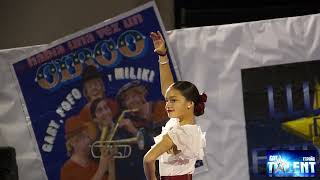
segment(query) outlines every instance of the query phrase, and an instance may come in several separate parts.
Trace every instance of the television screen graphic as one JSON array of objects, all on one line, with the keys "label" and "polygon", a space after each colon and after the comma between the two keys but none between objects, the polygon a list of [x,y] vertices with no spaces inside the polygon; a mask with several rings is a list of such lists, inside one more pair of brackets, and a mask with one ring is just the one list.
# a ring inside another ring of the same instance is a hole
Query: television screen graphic
[{"label": "television screen graphic", "polygon": [[316,177],[316,157],[317,153],[316,151],[308,150],[305,151],[301,150],[270,150],[266,152],[267,157],[266,166],[267,172],[266,170],[266,175],[270,177]]}]

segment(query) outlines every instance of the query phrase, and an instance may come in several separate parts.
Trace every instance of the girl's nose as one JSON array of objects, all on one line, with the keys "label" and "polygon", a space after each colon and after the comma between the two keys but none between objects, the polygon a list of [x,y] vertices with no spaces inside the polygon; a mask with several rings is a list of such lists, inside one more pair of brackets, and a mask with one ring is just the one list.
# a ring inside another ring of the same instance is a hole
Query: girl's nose
[{"label": "girl's nose", "polygon": [[171,105],[168,101],[165,106],[165,108],[167,108],[171,107]]}]

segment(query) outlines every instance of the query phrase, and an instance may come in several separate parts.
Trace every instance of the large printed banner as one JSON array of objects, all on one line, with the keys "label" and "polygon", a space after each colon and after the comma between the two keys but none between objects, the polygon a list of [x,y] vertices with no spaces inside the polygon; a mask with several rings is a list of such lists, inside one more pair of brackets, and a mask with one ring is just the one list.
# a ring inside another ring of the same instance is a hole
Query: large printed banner
[{"label": "large printed banner", "polygon": [[[320,171],[318,153],[320,146],[320,86],[319,81],[320,75],[319,71],[320,65],[320,61],[310,61],[245,69],[242,70],[243,95],[247,135],[248,151],[249,169],[252,180],[267,179],[271,177],[286,177],[290,178],[299,177],[312,177],[319,176]],[[310,151],[316,152],[311,155],[306,153]],[[274,151],[271,156],[269,151]]]},{"label": "large printed banner", "polygon": [[[124,140],[125,147],[120,147],[114,152],[118,157],[115,162],[108,162],[108,166],[114,166],[115,171],[111,172],[112,167],[104,174],[104,178],[116,175],[116,179],[145,179],[142,162],[144,155],[153,143],[152,137],[160,133],[161,127],[168,119],[164,108],[165,104],[160,90],[158,63],[158,57],[153,51],[153,43],[149,36],[151,32],[159,31],[166,37],[158,12],[153,2],[104,22],[54,42],[45,48],[24,57],[12,65],[21,90],[22,100],[26,110],[26,115],[32,126],[30,130],[34,135],[41,155],[47,176],[49,180],[68,179],[91,179],[103,165],[99,157],[101,156],[98,141],[95,146],[89,146],[93,141],[106,140]],[[169,48],[170,64],[173,71],[175,62]],[[98,157],[92,161],[91,157]],[[176,79],[175,70],[173,73]]]}]

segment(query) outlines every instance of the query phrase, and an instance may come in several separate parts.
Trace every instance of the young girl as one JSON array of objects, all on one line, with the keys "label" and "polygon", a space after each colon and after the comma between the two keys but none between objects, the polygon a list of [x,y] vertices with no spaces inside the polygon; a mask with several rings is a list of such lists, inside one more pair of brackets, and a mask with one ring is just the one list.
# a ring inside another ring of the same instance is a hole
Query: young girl
[{"label": "young girl", "polygon": [[159,31],[156,33],[151,33],[150,37],[152,38],[156,53],[159,55],[159,64],[161,85],[161,89],[166,101],[166,110],[170,119],[162,130],[162,133],[154,139],[156,143],[148,152],[144,158],[144,168],[145,174],[148,180],[156,180],[155,169],[155,161],[159,159],[159,167],[161,180],[191,180],[195,167],[196,160],[200,160],[204,157],[205,135],[195,121],[195,116],[199,116],[204,113],[205,103],[207,98],[205,94],[200,95],[196,87],[192,83],[185,81],[180,81],[174,82],[173,79],[169,64],[169,60],[166,54],[167,52],[163,37]]}]

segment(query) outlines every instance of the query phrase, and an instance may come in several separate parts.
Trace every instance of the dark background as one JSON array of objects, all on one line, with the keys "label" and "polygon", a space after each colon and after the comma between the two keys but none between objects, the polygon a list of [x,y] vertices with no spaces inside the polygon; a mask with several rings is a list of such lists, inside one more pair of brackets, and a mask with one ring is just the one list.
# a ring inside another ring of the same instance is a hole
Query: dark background
[{"label": "dark background", "polygon": [[175,0],[175,28],[191,27],[226,24],[236,23],[269,19],[285,17],[298,16],[311,14],[315,14],[320,12],[320,2],[313,0],[308,0],[304,1],[300,0],[264,0],[252,1],[244,0],[232,2],[227,0],[223,1],[210,1],[192,0],[188,1],[182,0]]},{"label": "dark background", "polygon": [[[150,1],[151,0],[123,0],[117,1],[95,0],[88,1],[82,0],[57,0],[53,1],[45,0],[30,0],[26,1],[10,0],[1,0],[0,3],[0,49],[46,44],[63,37],[113,17]],[[245,0],[237,1],[219,0],[155,0],[157,5],[166,30],[178,29],[188,27],[208,26],[262,20],[276,18],[296,16],[319,13],[320,9],[320,2],[313,0],[265,0],[251,1]]]}]

